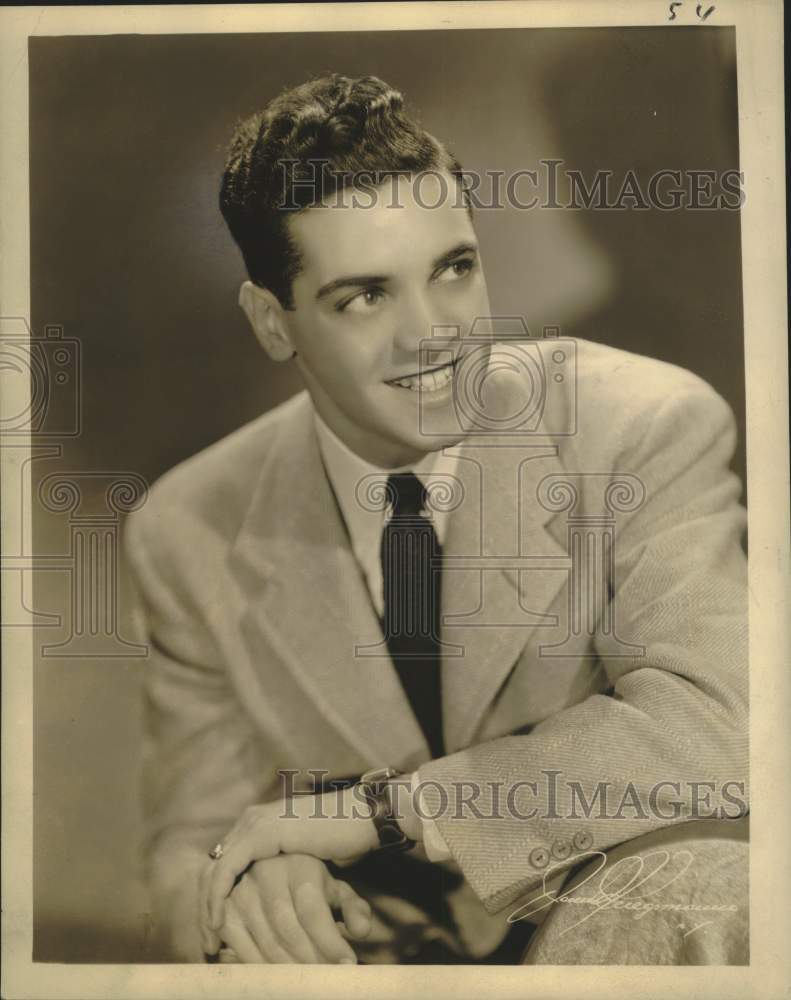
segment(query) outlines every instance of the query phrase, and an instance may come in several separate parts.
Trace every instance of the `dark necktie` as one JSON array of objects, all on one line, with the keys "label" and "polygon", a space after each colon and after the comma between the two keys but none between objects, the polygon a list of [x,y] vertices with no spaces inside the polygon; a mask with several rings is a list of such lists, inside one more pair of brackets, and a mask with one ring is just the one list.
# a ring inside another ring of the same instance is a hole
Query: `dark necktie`
[{"label": "dark necktie", "polygon": [[391,517],[383,529],[381,551],[384,597],[384,632],[389,651],[412,708],[422,728],[434,758],[443,754],[439,640],[441,583],[440,562],[442,553],[431,518],[420,516],[425,507],[426,493],[421,481],[412,473],[392,474],[388,479],[388,495],[392,502]]}]

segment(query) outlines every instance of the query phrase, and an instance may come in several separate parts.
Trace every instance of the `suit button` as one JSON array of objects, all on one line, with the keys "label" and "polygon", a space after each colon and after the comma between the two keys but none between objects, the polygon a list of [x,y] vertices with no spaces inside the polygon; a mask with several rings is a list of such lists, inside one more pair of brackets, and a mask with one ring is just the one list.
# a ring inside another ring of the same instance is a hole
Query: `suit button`
[{"label": "suit button", "polygon": [[570,856],[572,848],[570,842],[564,839],[558,839],[552,843],[552,855],[559,860],[564,860]]},{"label": "suit button", "polygon": [[590,833],[585,830],[581,830],[574,835],[573,840],[573,845],[576,850],[580,851],[584,851],[592,847],[593,839]]},{"label": "suit button", "polygon": [[550,855],[548,850],[542,847],[537,847],[529,854],[529,862],[536,868],[542,868],[546,867],[550,859]]}]

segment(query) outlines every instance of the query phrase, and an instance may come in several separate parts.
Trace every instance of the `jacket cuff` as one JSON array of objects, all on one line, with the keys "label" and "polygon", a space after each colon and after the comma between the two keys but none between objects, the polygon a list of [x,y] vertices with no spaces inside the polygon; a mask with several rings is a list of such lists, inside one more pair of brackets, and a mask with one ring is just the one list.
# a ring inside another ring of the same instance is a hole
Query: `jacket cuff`
[{"label": "jacket cuff", "polygon": [[450,859],[452,855],[436,824],[432,819],[425,817],[426,810],[423,803],[418,772],[414,771],[411,776],[410,782],[412,801],[421,820],[422,834],[422,844],[427,857],[432,862],[438,862]]}]

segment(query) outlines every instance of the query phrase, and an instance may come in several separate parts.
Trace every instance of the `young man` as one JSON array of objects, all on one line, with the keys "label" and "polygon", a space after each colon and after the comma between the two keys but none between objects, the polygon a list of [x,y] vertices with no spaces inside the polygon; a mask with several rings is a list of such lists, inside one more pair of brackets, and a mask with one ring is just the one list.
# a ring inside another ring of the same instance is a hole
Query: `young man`
[{"label": "young man", "polygon": [[695,375],[592,343],[527,342],[516,322],[493,319],[460,166],[442,146],[403,113],[399,94],[377,79],[331,76],[287,91],[237,130],[223,180],[220,205],[249,270],[239,300],[263,349],[277,362],[294,357],[307,390],[167,474],[128,525],[128,553],[148,618],[147,858],[157,914],[176,959],[256,962],[475,961],[683,963],[745,961],[747,718],[745,575],[739,484],[727,469],[734,442],[733,418],[724,402]]}]

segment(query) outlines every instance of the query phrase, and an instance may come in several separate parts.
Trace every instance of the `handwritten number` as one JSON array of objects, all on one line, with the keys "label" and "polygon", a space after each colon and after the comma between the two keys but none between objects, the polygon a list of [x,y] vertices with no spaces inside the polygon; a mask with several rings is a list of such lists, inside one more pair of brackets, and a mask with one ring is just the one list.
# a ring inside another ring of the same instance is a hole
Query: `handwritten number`
[{"label": "handwritten number", "polygon": [[[700,21],[704,21],[716,10],[715,5],[711,5],[704,12],[702,3],[696,4],[696,14]],[[677,19],[676,9],[683,5],[684,0],[674,0],[669,5],[669,13],[668,20],[673,21]]]}]

